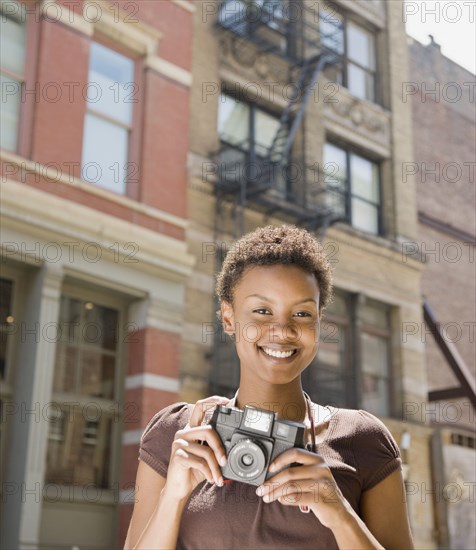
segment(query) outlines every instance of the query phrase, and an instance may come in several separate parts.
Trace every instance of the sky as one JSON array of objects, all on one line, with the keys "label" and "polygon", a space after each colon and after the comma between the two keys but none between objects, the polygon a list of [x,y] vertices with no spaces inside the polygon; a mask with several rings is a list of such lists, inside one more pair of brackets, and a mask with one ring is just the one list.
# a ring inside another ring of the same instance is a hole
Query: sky
[{"label": "sky", "polygon": [[476,0],[440,0],[436,1],[426,0],[406,0],[403,9],[403,16],[408,34],[423,44],[428,44],[430,40],[428,35],[433,35],[436,43],[440,44],[442,54],[451,59],[474,74],[476,70]]}]

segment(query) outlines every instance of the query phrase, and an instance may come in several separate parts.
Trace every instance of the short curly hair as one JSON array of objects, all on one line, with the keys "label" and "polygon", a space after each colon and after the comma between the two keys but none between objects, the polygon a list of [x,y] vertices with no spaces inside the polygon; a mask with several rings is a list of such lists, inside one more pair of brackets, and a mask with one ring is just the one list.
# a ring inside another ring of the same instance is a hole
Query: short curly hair
[{"label": "short curly hair", "polygon": [[233,303],[233,296],[234,290],[247,268],[254,266],[291,265],[300,267],[307,272],[315,275],[320,292],[320,303],[319,308],[321,312],[331,300],[332,292],[332,270],[321,245],[307,230],[290,225],[274,226],[270,225],[265,227],[260,227],[238,239],[229,250],[226,256],[216,282],[216,293],[220,302]]}]

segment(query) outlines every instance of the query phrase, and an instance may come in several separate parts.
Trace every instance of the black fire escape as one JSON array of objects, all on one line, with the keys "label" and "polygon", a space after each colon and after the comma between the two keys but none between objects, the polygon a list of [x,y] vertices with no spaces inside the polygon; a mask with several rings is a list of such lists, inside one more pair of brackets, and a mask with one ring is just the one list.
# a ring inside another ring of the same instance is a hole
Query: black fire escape
[{"label": "black fire escape", "polygon": [[[261,212],[265,220],[272,216],[319,233],[321,239],[328,226],[338,221],[347,221],[348,195],[341,181],[326,174],[317,164],[307,161],[303,121],[307,105],[313,96],[318,77],[327,67],[341,63],[340,42],[342,31],[340,22],[329,15],[319,13],[318,4],[304,0],[225,0],[220,3],[217,25],[217,33],[227,35],[235,54],[246,56],[266,55],[267,63],[278,63],[286,66],[292,91],[287,104],[281,113],[278,128],[267,151],[255,147],[253,133],[255,129],[251,128],[251,139],[241,143],[222,140],[219,151],[213,155],[217,162],[215,229],[215,240],[222,252],[217,255],[217,271],[220,267],[225,251],[220,245],[245,233],[245,209]],[[224,395],[238,385],[238,371],[234,348],[228,342],[220,328],[216,333],[212,361],[211,391]]]}]

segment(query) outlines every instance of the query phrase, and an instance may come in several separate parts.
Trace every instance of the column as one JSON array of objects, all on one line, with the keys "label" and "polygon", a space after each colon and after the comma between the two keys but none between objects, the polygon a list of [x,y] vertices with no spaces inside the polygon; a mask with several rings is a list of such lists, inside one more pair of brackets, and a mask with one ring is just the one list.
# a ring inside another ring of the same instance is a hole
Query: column
[{"label": "column", "polygon": [[59,310],[63,272],[57,264],[45,265],[32,275],[26,290],[25,311],[24,319],[21,319],[21,341],[16,360],[17,365],[13,399],[15,409],[11,415],[9,429],[10,443],[7,461],[5,490],[3,496],[2,547],[23,550],[38,548],[41,516],[43,482],[46,465],[46,454],[49,425],[46,412],[51,398],[52,382],[54,370]]}]

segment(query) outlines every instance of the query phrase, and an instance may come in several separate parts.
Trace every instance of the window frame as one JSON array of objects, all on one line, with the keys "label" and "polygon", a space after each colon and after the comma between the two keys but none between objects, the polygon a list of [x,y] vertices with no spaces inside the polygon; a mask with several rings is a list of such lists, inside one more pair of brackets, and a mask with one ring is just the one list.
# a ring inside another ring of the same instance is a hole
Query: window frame
[{"label": "window frame", "polygon": [[[367,27],[358,23],[354,19],[350,18],[345,14],[342,14],[344,26],[343,28],[344,34],[343,74],[342,76],[343,82],[343,86],[351,93],[349,86],[349,65],[353,65],[364,71],[366,75],[370,75],[372,78],[372,88],[373,98],[357,98],[360,100],[368,101],[372,103],[380,104],[380,99],[378,95],[377,76],[378,59],[377,56],[378,54],[376,45],[377,39],[377,31],[372,31]],[[372,37],[373,41],[373,57],[375,68],[372,70],[365,67],[358,62],[349,58],[349,52],[348,35],[349,23],[361,29]]]},{"label": "window frame", "polygon": [[[60,406],[64,403],[78,402],[80,408],[93,402],[98,406],[102,414],[111,414],[113,418],[110,443],[109,469],[108,473],[111,487],[103,488],[98,488],[98,504],[109,504],[113,502],[120,481],[122,462],[122,440],[123,424],[124,382],[126,371],[127,348],[126,337],[123,331],[127,324],[127,299],[121,295],[106,291],[102,291],[99,287],[89,285],[79,281],[65,280],[61,292],[61,298],[67,297],[82,301],[90,301],[100,306],[112,308],[118,310],[118,338],[116,355],[117,359],[113,399],[108,399],[81,394],[56,391],[52,388],[51,395],[51,402]],[[66,485],[56,483],[69,489],[60,492],[60,500],[70,502],[67,495],[70,490],[74,493],[74,502],[80,502],[84,500],[83,487],[77,484]],[[50,433],[48,429],[47,446],[50,439]],[[47,465],[45,463],[45,477]]]},{"label": "window frame", "polygon": [[[369,235],[384,236],[383,203],[382,166],[382,161],[364,153],[357,148],[333,139],[328,136],[323,145],[329,144],[339,149],[345,153],[346,163],[346,171],[347,177],[344,182],[346,203],[345,208],[349,226],[358,231],[362,231]],[[379,196],[379,203],[374,203],[357,195],[352,192],[352,188],[351,155],[355,155],[373,164],[376,168],[377,176],[378,180],[377,184],[377,188]],[[375,233],[362,229],[352,224],[352,198],[360,200],[376,208],[377,212],[377,232]],[[325,170],[325,164],[323,161],[324,173],[324,178],[329,177]]]},{"label": "window frame", "polygon": [[[391,317],[391,305],[380,302],[379,304],[386,307],[385,316],[386,314],[387,327],[378,327],[363,321],[360,325],[360,331],[359,338],[362,339],[362,334],[365,333],[374,336],[380,337],[385,339],[387,343],[387,355],[388,377],[384,379],[387,381],[387,392],[388,412],[390,417],[395,417],[396,403],[395,393],[396,389],[394,381],[394,370],[392,358]],[[360,377],[359,396],[359,406],[362,406],[363,401],[362,381]],[[363,366],[361,363],[360,368],[360,374],[364,374]]]},{"label": "window frame", "polygon": [[[144,57],[133,50],[101,34],[97,33],[91,37],[90,45],[95,42],[133,61],[134,69],[133,74],[137,92],[132,103],[131,114],[131,122],[128,127],[120,122],[89,107],[88,101],[84,99],[85,106],[82,133],[82,142],[84,143],[85,122],[88,114],[127,130],[128,134],[127,145],[127,154],[126,165],[134,168],[131,177],[126,174],[125,188],[123,193],[102,186],[87,180],[83,180],[92,185],[98,186],[105,191],[136,200],[140,200],[141,191],[141,180],[140,165],[142,139],[140,126],[144,113],[144,86],[145,82],[144,67]],[[89,84],[89,67],[91,51],[91,47],[88,56],[88,75],[87,84]],[[83,164],[83,155],[81,151],[81,173]],[[137,176],[133,176],[136,172],[135,167],[137,167]]]},{"label": "window frame", "polygon": [[[345,403],[336,405],[339,407],[359,409],[363,407],[363,399],[362,376],[364,372],[362,362],[362,335],[365,333],[383,337],[387,339],[387,354],[388,380],[386,400],[388,407],[388,416],[394,419],[397,415],[394,378],[393,349],[395,344],[392,340],[391,315],[392,305],[387,303],[380,302],[369,297],[353,293],[337,287],[334,292],[344,301],[346,309],[346,315],[325,311],[323,316],[322,323],[327,323],[338,326],[346,339],[344,351],[344,360],[341,366],[344,373],[344,392]],[[383,307],[386,311],[387,325],[385,329],[365,322],[360,318],[361,302],[360,297]],[[315,390],[313,386],[315,378],[312,371],[317,371],[326,363],[320,362],[319,350],[316,357],[303,374],[303,384],[313,399],[326,405]]]},{"label": "window frame", "polygon": [[14,0],[24,10],[23,15],[17,17],[4,13],[0,3],[0,17],[15,19],[24,24],[25,37],[24,48],[25,55],[24,66],[24,74],[20,75],[12,72],[2,67],[1,73],[16,80],[20,83],[20,95],[19,114],[17,124],[16,146],[14,151],[4,150],[26,158],[31,158],[32,148],[32,140],[35,104],[37,104],[38,96],[39,91],[35,85],[37,70],[40,33],[40,26],[36,23],[40,15],[40,3],[34,3],[33,5],[29,2]]},{"label": "window frame", "polygon": [[[246,163],[252,165],[257,164],[262,160],[266,160],[266,157],[257,156],[256,139],[257,130],[256,127],[256,115],[258,110],[273,118],[279,123],[281,114],[267,107],[256,102],[241,99],[238,92],[227,89],[226,85],[222,85],[221,91],[218,99],[219,103],[217,111],[217,122],[221,99],[221,96],[228,96],[238,103],[245,105],[248,109],[248,139],[246,140],[248,144],[248,148],[244,148],[240,146],[224,140],[218,130],[218,123],[217,130],[220,146],[225,145],[230,148],[238,150],[246,156]],[[289,180],[289,171],[280,169],[275,180],[277,182],[279,177],[283,180],[285,189],[274,190],[284,195],[285,200],[292,200],[292,196],[293,192],[291,183]],[[292,152],[283,164],[288,165],[292,156]]]},{"label": "window frame", "polygon": [[[381,106],[381,101],[379,79],[379,54],[377,46],[378,36],[378,29],[372,26],[367,22],[363,23],[356,20],[343,10],[338,11],[334,4],[325,4],[324,8],[328,9],[332,12],[337,13],[342,20],[342,47],[343,45],[341,68],[338,72],[340,82],[336,82],[344,87],[355,97],[349,89],[349,65],[353,65],[362,70],[368,75],[372,77],[373,84],[371,88],[372,90],[373,98],[356,98],[362,101],[367,101]],[[374,70],[370,69],[364,66],[360,63],[349,58],[349,46],[348,33],[349,23],[369,34],[372,38],[373,42],[373,52]]]}]

